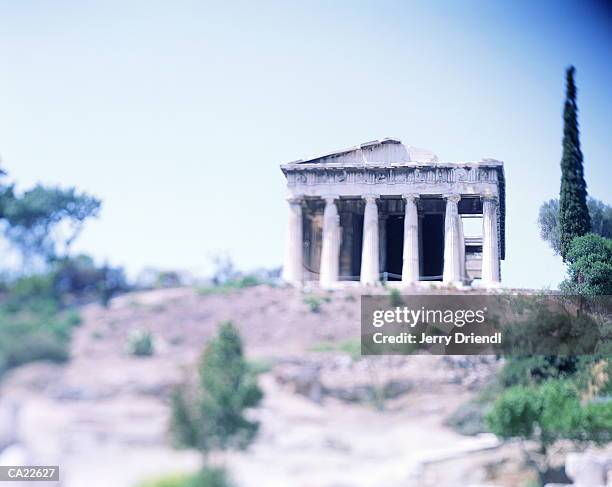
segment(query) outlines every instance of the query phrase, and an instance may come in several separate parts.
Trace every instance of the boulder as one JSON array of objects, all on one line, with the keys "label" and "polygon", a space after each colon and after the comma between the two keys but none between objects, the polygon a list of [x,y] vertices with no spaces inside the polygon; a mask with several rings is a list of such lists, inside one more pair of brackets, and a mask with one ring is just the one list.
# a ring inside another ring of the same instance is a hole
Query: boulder
[{"label": "boulder", "polygon": [[612,458],[606,455],[600,455],[590,452],[582,453],[571,453],[567,455],[565,463],[565,469],[568,476],[572,479],[574,487],[605,487],[607,482],[606,478],[609,470],[612,466]]},{"label": "boulder", "polygon": [[317,403],[321,403],[323,396],[323,390],[320,377],[320,365],[305,363],[303,364],[290,364],[275,368],[274,374],[277,381],[281,384],[290,384],[293,388],[295,393],[305,396]]}]

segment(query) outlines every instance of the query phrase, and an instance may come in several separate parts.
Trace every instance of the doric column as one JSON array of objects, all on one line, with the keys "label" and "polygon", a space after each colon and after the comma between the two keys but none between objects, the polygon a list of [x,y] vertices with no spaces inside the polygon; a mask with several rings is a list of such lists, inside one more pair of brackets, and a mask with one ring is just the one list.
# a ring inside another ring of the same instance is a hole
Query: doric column
[{"label": "doric column", "polygon": [[288,222],[286,236],[286,243],[282,276],[284,281],[296,285],[302,284],[303,278],[303,238],[302,215],[302,199],[298,197],[291,197],[287,199],[289,206]]},{"label": "doric column", "polygon": [[402,195],[405,201],[404,236],[403,249],[402,282],[406,284],[413,283],[419,281],[419,272],[418,219],[418,213],[416,203],[417,195],[411,194]]},{"label": "doric column", "polygon": [[466,263],[465,254],[465,238],[464,234],[463,221],[460,214],[458,214],[457,217],[458,237],[458,241],[460,253],[460,276],[462,283],[465,283],[467,279],[465,263]]},{"label": "doric column", "polygon": [[486,285],[495,285],[500,282],[499,255],[498,232],[497,234],[498,207],[496,197],[486,196],[483,199],[483,242],[482,265],[482,282]]},{"label": "doric column", "polygon": [[362,256],[360,282],[366,285],[373,285],[379,282],[379,240],[378,217],[378,209],[375,195],[368,195],[364,197],[366,201],[364,216]]},{"label": "doric column", "polygon": [[322,287],[331,287],[338,282],[339,266],[340,232],[339,217],[337,207],[335,203],[336,196],[325,197],[325,207],[323,219],[322,252],[321,250],[320,283]]},{"label": "doric column", "polygon": [[445,216],[444,256],[443,271],[443,282],[447,284],[459,284],[461,280],[461,255],[459,238],[458,217],[458,203],[460,199],[460,195],[454,194],[446,197],[447,201]]}]

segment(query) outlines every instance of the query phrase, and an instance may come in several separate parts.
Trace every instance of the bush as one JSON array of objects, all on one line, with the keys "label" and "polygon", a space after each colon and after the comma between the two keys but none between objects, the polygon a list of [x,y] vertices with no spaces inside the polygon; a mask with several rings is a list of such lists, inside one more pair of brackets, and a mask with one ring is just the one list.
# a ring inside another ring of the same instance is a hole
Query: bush
[{"label": "bush", "polygon": [[207,467],[209,468],[204,468],[197,474],[189,479],[184,487],[233,487],[234,485],[229,478],[227,471],[221,468],[215,468]]},{"label": "bush", "polygon": [[154,354],[154,340],[151,332],[144,330],[133,330],[128,337],[127,347],[128,353],[135,356],[150,356]]},{"label": "bush", "polygon": [[200,472],[194,475],[172,475],[155,480],[145,482],[140,484],[139,487],[233,487],[234,485],[229,478],[227,471],[221,468],[203,468]]},{"label": "bush", "polygon": [[608,443],[612,440],[612,402],[589,402],[582,406],[579,392],[572,382],[561,380],[549,380],[537,386],[517,386],[510,388],[498,397],[487,417],[487,422],[492,432],[504,439],[517,438],[536,441],[539,445],[538,458],[532,456],[532,463],[537,467],[542,480],[550,468],[549,449],[556,441],[567,440],[577,443],[591,443],[601,445]]},{"label": "bush", "polygon": [[156,480],[152,480],[144,482],[139,484],[138,487],[186,487],[187,483],[190,479],[190,476],[184,475],[171,475],[160,478]]},{"label": "bush", "polygon": [[45,360],[60,362],[67,360],[69,356],[69,346],[73,328],[80,324],[80,316],[74,311],[62,311],[61,295],[58,289],[55,271],[47,273],[23,277],[6,284],[3,294],[0,298],[0,374],[7,369],[19,366],[32,361]]},{"label": "bush", "polygon": [[571,378],[585,369],[592,359],[588,356],[541,356],[538,355],[530,357],[512,357],[508,359],[500,372],[499,379],[500,383],[505,387],[510,387],[518,385],[527,386],[537,384],[550,379],[560,379]]},{"label": "bush", "polygon": [[317,343],[311,346],[308,350],[315,352],[340,352],[349,355],[354,360],[361,358],[361,340],[350,339],[349,340],[337,341],[325,341]]},{"label": "bush", "polygon": [[563,284],[563,289],[568,292],[593,296],[604,296],[612,294],[612,240],[593,234],[587,234],[573,239],[567,253],[566,259],[569,264],[568,270],[569,278]]},{"label": "bush", "polygon": [[304,304],[306,304],[311,312],[316,313],[320,312],[321,310],[321,300],[315,296],[309,296],[304,299]]},{"label": "bush", "polygon": [[26,309],[35,311],[41,309],[54,311],[62,307],[68,300],[99,299],[103,305],[107,305],[112,296],[129,289],[123,269],[104,266],[98,268],[90,257],[82,255],[74,258],[65,258],[53,262],[48,272],[22,277],[12,282],[5,283],[6,288],[0,297],[7,310],[15,312]]},{"label": "bush", "polygon": [[394,288],[393,287],[390,291],[389,295],[390,305],[393,307],[398,307],[403,305],[403,301],[402,298],[401,293],[398,289]]},{"label": "bush", "polygon": [[53,313],[40,313],[26,312],[16,313],[0,311],[0,360],[3,364],[0,369],[6,369],[19,366],[32,361],[45,360],[60,362],[67,360],[69,356],[69,344],[73,328],[80,323],[79,315],[73,312]]},{"label": "bush", "polygon": [[507,438],[518,437],[526,439],[532,436],[540,414],[541,404],[540,398],[534,394],[535,389],[521,386],[517,386],[506,390],[495,402],[493,408],[489,413],[486,418],[490,430],[495,434],[503,438]]},{"label": "bush", "polygon": [[51,313],[55,312],[60,307],[59,299],[60,297],[55,288],[55,276],[52,272],[47,274],[34,275],[21,278],[10,284],[3,300],[5,310],[12,313],[25,310],[36,312]]},{"label": "bush", "polygon": [[259,285],[263,283],[257,276],[249,274],[240,276],[218,283],[214,280],[212,286],[206,286],[198,288],[197,291],[200,295],[223,294],[228,294],[243,289]]},{"label": "bush", "polygon": [[243,353],[242,342],[237,330],[231,322],[224,322],[220,325],[218,335],[207,344],[201,359],[199,369],[199,387],[195,390],[184,387],[175,391],[172,398],[172,408],[171,429],[175,442],[179,446],[199,449],[205,457],[209,451],[233,448],[246,448],[254,438],[258,430],[259,424],[246,418],[244,414],[247,408],[257,407],[262,397],[262,393]]}]

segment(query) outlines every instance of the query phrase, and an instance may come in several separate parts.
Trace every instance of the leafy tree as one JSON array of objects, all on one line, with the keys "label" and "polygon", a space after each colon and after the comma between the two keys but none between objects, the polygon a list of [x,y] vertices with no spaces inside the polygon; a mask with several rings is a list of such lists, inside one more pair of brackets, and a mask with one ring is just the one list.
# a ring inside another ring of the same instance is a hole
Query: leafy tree
[{"label": "leafy tree", "polygon": [[249,368],[243,352],[242,342],[237,330],[231,322],[222,322],[219,328],[218,335],[207,344],[201,359],[199,369],[199,383],[196,391],[184,387],[173,394],[172,403],[172,431],[177,444],[182,447],[195,448],[201,451],[205,459],[209,452],[231,448],[246,448],[254,438],[258,430],[258,423],[245,417],[245,409],[257,407],[262,397],[262,393],[256,382],[256,378]]},{"label": "leafy tree", "polygon": [[[543,203],[539,210],[538,223],[541,238],[548,243],[556,254],[560,254],[559,217],[559,199],[552,199]],[[588,211],[590,216],[592,228],[592,232],[606,238],[612,238],[612,207],[592,197],[588,197],[587,202]]]},{"label": "leafy tree", "polygon": [[598,200],[588,197],[587,204],[591,221],[591,232],[609,239],[612,239],[612,207]]},{"label": "leafy tree", "polygon": [[558,199],[552,199],[548,201],[545,201],[540,207],[538,217],[538,225],[540,232],[540,237],[550,245],[556,255],[560,253],[559,220],[559,203]]},{"label": "leafy tree", "polygon": [[95,198],[84,193],[77,192],[75,188],[64,189],[57,187],[46,187],[38,185],[18,196],[11,187],[3,192],[1,209],[3,218],[7,223],[5,231],[6,236],[18,249],[27,262],[36,257],[42,258],[46,262],[51,261],[57,257],[60,246],[66,254],[71,245],[80,233],[84,223],[87,219],[98,214],[101,203]]},{"label": "leafy tree", "polygon": [[552,445],[561,440],[568,440],[577,443],[607,444],[612,438],[612,402],[590,402],[583,406],[578,389],[571,382],[562,380],[551,380],[536,386],[516,386],[507,390],[498,397],[486,418],[491,431],[498,436],[505,439],[515,438],[535,441],[539,447],[536,453],[524,448],[530,464],[536,468],[543,482],[546,478],[550,463],[549,452]]},{"label": "leafy tree", "polygon": [[105,263],[102,267],[96,265],[93,259],[89,256],[83,254],[72,257],[64,257],[53,262],[51,268],[54,279],[54,287],[59,295],[70,295],[75,298],[90,298],[94,296],[98,297],[102,305],[107,306],[113,296],[130,289],[123,269],[119,267],[112,267]]},{"label": "leafy tree", "polygon": [[608,296],[612,294],[612,240],[593,234],[587,235],[575,238],[568,250],[566,259],[569,263],[568,271],[569,279],[564,282],[562,287],[565,291],[590,296]]},{"label": "leafy tree", "polygon": [[559,221],[560,253],[565,261],[572,240],[589,232],[591,228],[591,223],[586,201],[587,193],[583,167],[583,157],[580,146],[577,115],[576,90],[574,79],[575,68],[571,65],[566,72],[566,98],[564,110],[564,120],[563,151],[561,163],[561,169],[562,173],[559,206]]}]

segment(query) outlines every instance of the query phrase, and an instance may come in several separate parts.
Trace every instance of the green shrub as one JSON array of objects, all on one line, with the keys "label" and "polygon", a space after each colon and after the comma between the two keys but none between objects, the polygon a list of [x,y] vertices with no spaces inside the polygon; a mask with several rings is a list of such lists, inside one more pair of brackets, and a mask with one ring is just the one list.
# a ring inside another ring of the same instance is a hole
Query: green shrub
[{"label": "green shrub", "polygon": [[246,275],[234,278],[208,286],[200,287],[195,290],[201,295],[224,294],[228,294],[243,289],[260,285],[264,283],[256,276],[248,274]]},{"label": "green shrub", "polygon": [[200,472],[194,475],[172,475],[142,483],[137,487],[233,487],[234,485],[229,478],[226,470],[221,468],[203,468]]},{"label": "green shrub", "polygon": [[403,305],[403,301],[402,298],[401,293],[398,289],[394,288],[393,287],[390,291],[389,296],[390,305],[393,307],[398,307]]},{"label": "green shrub", "polygon": [[4,298],[4,310],[15,313],[21,311],[27,310],[35,312],[52,313],[58,310],[59,306],[59,296],[56,292],[55,287],[55,276],[52,272],[47,274],[36,275],[20,278],[11,284]]},{"label": "green shrub", "polygon": [[186,487],[187,483],[191,477],[187,475],[175,474],[177,475],[170,475],[154,480],[146,481],[138,485],[138,487]]},{"label": "green shrub", "polygon": [[499,377],[500,383],[505,387],[511,387],[517,385],[533,385],[551,379],[558,379],[571,378],[586,368],[591,360],[589,356],[545,356],[538,355],[529,357],[509,357],[500,372]]},{"label": "green shrub", "polygon": [[508,389],[499,396],[487,416],[487,423],[493,433],[504,439],[517,438],[524,440],[533,440],[539,444],[538,454],[539,458],[533,462],[538,466],[540,478],[544,480],[546,472],[550,469],[549,449],[556,442],[562,440],[585,444],[591,443],[601,445],[609,443],[612,439],[612,401],[602,402],[588,402],[583,406],[578,390],[572,382],[565,380],[550,380],[536,386],[515,386]]},{"label": "green shrub", "polygon": [[172,399],[172,408],[171,429],[175,442],[179,446],[199,449],[205,456],[209,451],[233,448],[246,448],[254,438],[260,425],[244,416],[245,410],[257,406],[262,398],[262,392],[257,384],[256,377],[250,369],[243,353],[242,341],[237,330],[231,322],[224,322],[220,325],[217,337],[209,341],[204,350],[199,367],[199,383],[196,391],[185,387],[175,390]]},{"label": "green shrub", "polygon": [[81,255],[73,258],[64,258],[53,262],[45,273],[22,277],[12,282],[4,283],[5,290],[0,297],[6,310],[14,312],[21,311],[26,309],[35,311],[40,309],[55,311],[62,307],[62,302],[66,298],[98,298],[105,306],[113,296],[129,289],[122,269],[107,266],[97,267],[90,257]]},{"label": "green shrub", "polygon": [[127,348],[129,354],[136,356],[150,356],[154,354],[154,339],[151,332],[144,330],[133,330],[128,337]]},{"label": "green shrub", "polygon": [[234,483],[230,479],[225,469],[208,467],[203,469],[197,474],[189,479],[184,487],[233,487]]},{"label": "green shrub", "polygon": [[516,386],[509,389],[500,396],[495,402],[492,409],[489,413],[486,418],[489,427],[492,432],[498,436],[505,438],[519,437],[526,439],[532,436],[541,412],[541,400],[535,393],[535,389],[521,386]]},{"label": "green shrub", "polygon": [[571,243],[565,259],[569,264],[568,270],[569,278],[563,284],[563,289],[568,292],[583,294],[589,296],[606,296],[612,294],[612,239],[605,238],[591,233],[580,237],[574,238]]},{"label": "green shrub", "polygon": [[0,360],[3,364],[0,368],[6,369],[19,366],[32,361],[45,360],[59,362],[67,360],[69,356],[69,345],[73,328],[80,323],[80,316],[74,312],[51,313],[31,312],[31,311],[16,313],[0,310]]},{"label": "green shrub", "polygon": [[612,442],[612,403],[609,399],[605,402],[591,402],[585,405],[582,411],[581,422],[576,434],[577,439],[583,441],[592,441],[597,444],[604,445]]},{"label": "green shrub", "polygon": [[325,341],[314,344],[310,347],[310,351],[317,352],[340,352],[348,354],[355,360],[361,356],[361,341],[357,339],[349,339],[351,340],[335,341]]},{"label": "green shrub", "polygon": [[261,284],[260,280],[255,276],[253,275],[245,275],[237,280],[236,285],[237,288],[242,289],[244,288],[256,286]]},{"label": "green shrub", "polygon": [[306,304],[311,312],[316,313],[320,312],[321,310],[321,306],[322,304],[320,299],[315,296],[309,296],[304,299],[304,304]]}]

